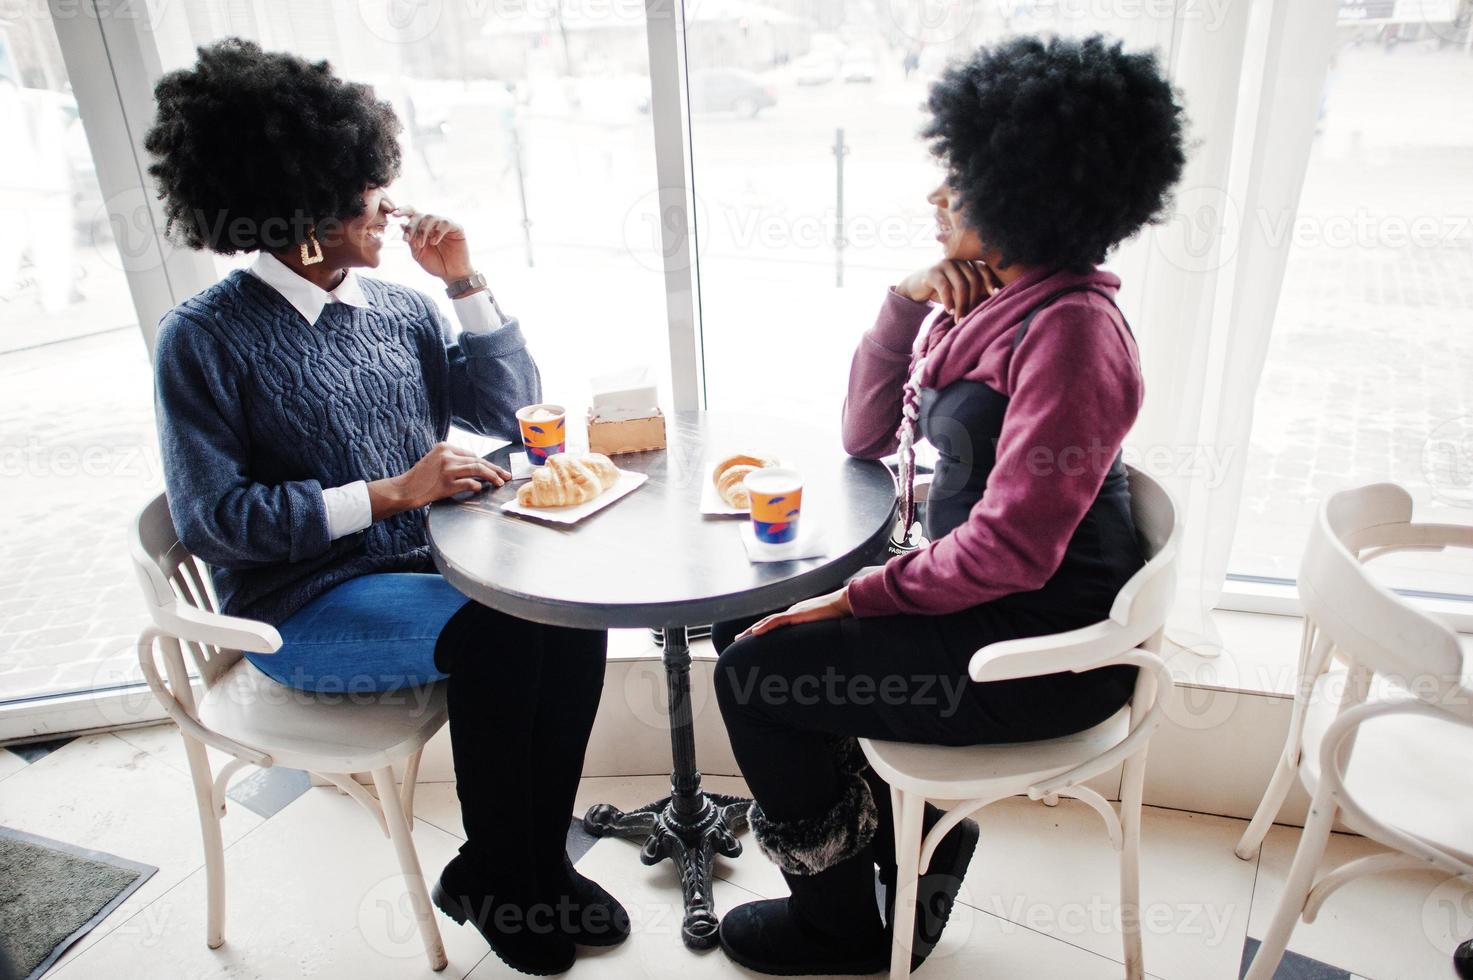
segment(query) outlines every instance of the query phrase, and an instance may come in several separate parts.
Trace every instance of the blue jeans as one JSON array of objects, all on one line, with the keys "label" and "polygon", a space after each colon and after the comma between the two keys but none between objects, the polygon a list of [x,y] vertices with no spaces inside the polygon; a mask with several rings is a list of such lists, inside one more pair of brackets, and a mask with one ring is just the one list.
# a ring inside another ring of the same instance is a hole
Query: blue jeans
[{"label": "blue jeans", "polygon": [[469,601],[436,573],[383,573],[357,577],[340,584],[297,611],[278,628],[285,644],[276,654],[245,654],[254,666],[279,683],[302,690],[338,693],[389,691],[430,683],[448,677],[435,664],[436,643],[447,621]]}]

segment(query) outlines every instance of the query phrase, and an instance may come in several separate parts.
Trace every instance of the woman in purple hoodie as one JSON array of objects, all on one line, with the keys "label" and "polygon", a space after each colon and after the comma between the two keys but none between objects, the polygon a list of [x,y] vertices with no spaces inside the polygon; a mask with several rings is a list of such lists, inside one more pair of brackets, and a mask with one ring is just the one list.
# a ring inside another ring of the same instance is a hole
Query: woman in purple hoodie
[{"label": "woman in purple hoodie", "polygon": [[[902,278],[889,292],[854,356],[842,424],[847,452],[873,460],[926,437],[940,454],[924,515],[925,544],[823,596],[752,623],[718,625],[717,695],[737,759],[756,800],[750,820],[758,845],[784,872],[792,897],[738,906],[721,923],[722,946],[741,965],[773,974],[860,974],[886,970],[889,942],[875,899],[875,875],[893,884],[895,862],[888,788],[866,765],[855,736],[956,746],[1053,738],[1089,728],[1116,713],[1132,694],[1135,670],[1125,666],[984,684],[969,682],[967,664],[976,649],[997,641],[1074,629],[1105,618],[1118,588],[1141,566],[1120,445],[1139,413],[1143,390],[1135,341],[1114,300],[1120,279],[1098,268],[1112,247],[1163,215],[1184,163],[1182,110],[1154,55],[1129,53],[1097,36],[1080,41],[1015,38],[951,67],[931,89],[926,136],[948,176],[927,198],[935,210],[942,261]],[[943,840],[921,882],[913,960],[922,961],[938,940],[977,842],[977,825],[965,820]]]}]

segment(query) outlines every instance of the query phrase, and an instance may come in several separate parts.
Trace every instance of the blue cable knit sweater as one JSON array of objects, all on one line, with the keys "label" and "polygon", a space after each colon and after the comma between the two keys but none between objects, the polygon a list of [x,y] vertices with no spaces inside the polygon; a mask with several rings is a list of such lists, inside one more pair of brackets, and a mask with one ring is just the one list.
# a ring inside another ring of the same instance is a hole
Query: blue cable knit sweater
[{"label": "blue cable knit sweater", "polygon": [[366,278],[360,280],[370,308],[330,303],[312,326],[274,289],[248,272],[239,270],[171,310],[161,321],[155,353],[157,417],[171,516],[185,548],[209,564],[223,611],[279,624],[318,595],[355,576],[385,571],[431,571],[424,510],[408,511],[331,541],[322,488],[394,476],[407,470],[447,434],[451,421],[489,436],[516,439],[515,409],[540,400],[540,376],[515,319],[489,334],[463,334],[453,343],[448,323],[428,297],[406,287]]}]

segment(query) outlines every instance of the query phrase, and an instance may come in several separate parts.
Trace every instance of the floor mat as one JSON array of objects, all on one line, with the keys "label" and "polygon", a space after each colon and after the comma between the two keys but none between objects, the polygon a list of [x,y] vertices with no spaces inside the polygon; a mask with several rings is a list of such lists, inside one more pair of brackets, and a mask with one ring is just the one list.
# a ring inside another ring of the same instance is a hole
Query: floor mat
[{"label": "floor mat", "polygon": [[154,867],[0,826],[0,980],[34,980],[158,870]]}]

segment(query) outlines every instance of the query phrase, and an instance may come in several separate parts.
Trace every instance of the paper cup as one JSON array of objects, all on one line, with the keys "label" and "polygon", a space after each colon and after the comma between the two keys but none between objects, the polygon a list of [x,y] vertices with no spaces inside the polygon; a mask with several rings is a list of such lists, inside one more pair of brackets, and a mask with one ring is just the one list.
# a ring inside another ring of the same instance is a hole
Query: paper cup
[{"label": "paper cup", "polygon": [[538,404],[524,407],[516,412],[528,462],[534,466],[544,465],[549,456],[566,451],[566,414],[563,406],[551,404]]},{"label": "paper cup", "polygon": [[774,544],[790,542],[796,538],[801,507],[803,482],[801,475],[795,469],[771,467],[752,472],[743,480],[751,500],[750,516],[755,537],[759,542]]}]

